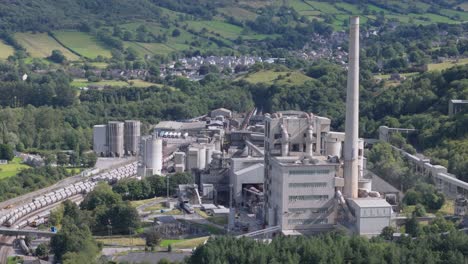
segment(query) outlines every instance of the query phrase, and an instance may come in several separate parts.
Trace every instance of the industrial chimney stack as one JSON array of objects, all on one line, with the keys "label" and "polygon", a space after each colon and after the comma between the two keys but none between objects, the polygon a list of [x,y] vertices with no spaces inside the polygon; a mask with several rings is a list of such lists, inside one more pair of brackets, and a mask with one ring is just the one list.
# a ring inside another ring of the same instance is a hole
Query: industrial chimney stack
[{"label": "industrial chimney stack", "polygon": [[347,81],[346,112],[345,131],[344,158],[344,178],[345,182],[344,187],[344,195],[348,198],[358,198],[358,145],[359,111],[359,16],[350,17],[350,30],[348,72]]}]

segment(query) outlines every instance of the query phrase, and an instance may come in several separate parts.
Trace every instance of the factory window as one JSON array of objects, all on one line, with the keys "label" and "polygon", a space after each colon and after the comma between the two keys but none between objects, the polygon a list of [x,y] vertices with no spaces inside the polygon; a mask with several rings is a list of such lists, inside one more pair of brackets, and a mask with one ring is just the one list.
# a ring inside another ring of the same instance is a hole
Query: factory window
[{"label": "factory window", "polygon": [[281,148],[281,144],[274,144],[274,149],[276,150],[280,150]]},{"label": "factory window", "polygon": [[325,213],[329,212],[329,208],[325,207],[321,208],[289,208],[288,211],[290,213]]},{"label": "factory window", "polygon": [[330,197],[327,195],[295,195],[287,197],[289,198],[289,202],[303,201],[318,200],[326,200]]},{"label": "factory window", "polygon": [[324,218],[326,219],[318,218],[320,219],[288,219],[288,224],[297,224],[301,225],[318,224],[326,224],[328,223],[328,219]]},{"label": "factory window", "polygon": [[293,170],[289,171],[289,175],[305,175],[322,174],[327,174],[331,171],[327,169],[318,169],[316,170]]},{"label": "factory window", "polygon": [[358,152],[358,156],[362,156],[363,155],[362,150],[363,149],[359,149]]},{"label": "factory window", "polygon": [[277,139],[282,138],[282,134],[274,134],[274,139]]},{"label": "factory window", "polygon": [[325,182],[309,182],[307,183],[289,183],[289,188],[322,188],[327,186],[327,183]]},{"label": "factory window", "polygon": [[299,144],[293,144],[292,147],[292,151],[295,152],[299,152],[300,151],[299,148]]}]

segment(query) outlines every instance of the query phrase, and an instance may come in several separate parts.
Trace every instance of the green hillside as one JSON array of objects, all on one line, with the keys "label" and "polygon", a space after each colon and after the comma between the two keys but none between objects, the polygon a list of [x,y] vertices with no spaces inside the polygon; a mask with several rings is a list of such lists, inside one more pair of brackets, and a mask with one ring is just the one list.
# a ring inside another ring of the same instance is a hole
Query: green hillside
[{"label": "green hillside", "polygon": [[[352,15],[360,15],[363,28],[380,26],[384,23],[417,24],[427,25],[433,23],[459,23],[468,21],[468,12],[463,11],[464,5],[454,1],[385,1],[369,0],[356,2],[352,1],[289,0],[240,1],[228,0],[209,1],[205,0],[161,0],[157,1],[141,0],[108,0],[104,1],[88,0],[33,0],[29,1],[0,1],[0,31],[17,32],[53,32],[60,43],[43,36],[19,35],[16,40],[29,52],[30,57],[44,58],[53,49],[61,50],[69,60],[75,60],[79,57],[70,51],[92,60],[99,55],[105,58],[111,56],[111,50],[117,47],[122,49],[132,47],[140,57],[147,55],[169,55],[174,52],[190,54],[217,52],[231,53],[238,48],[239,44],[249,47],[257,47],[256,42],[284,37],[291,40],[291,35],[300,27],[309,28],[318,28],[309,24],[313,21],[320,21],[336,30],[346,29],[348,17]],[[4,58],[12,54],[8,46],[0,45],[0,53]],[[109,35],[103,39],[98,37],[105,33]],[[271,43],[276,46],[284,46],[280,40],[279,44]]]},{"label": "green hillside", "polygon": [[14,48],[12,46],[8,45],[2,41],[0,41],[0,59],[6,59],[10,56],[14,54]]},{"label": "green hillside", "polygon": [[52,50],[60,50],[68,60],[77,60],[79,57],[71,52],[47,34],[45,33],[35,33],[37,34],[29,33],[16,33],[15,38],[26,50],[32,57],[39,58],[45,58],[51,55]]},{"label": "green hillside", "polygon": [[98,56],[107,57],[111,57],[110,51],[100,43],[98,43],[96,39],[88,34],[82,32],[68,31],[55,31],[54,36],[66,47],[76,53],[84,57],[93,59]]}]

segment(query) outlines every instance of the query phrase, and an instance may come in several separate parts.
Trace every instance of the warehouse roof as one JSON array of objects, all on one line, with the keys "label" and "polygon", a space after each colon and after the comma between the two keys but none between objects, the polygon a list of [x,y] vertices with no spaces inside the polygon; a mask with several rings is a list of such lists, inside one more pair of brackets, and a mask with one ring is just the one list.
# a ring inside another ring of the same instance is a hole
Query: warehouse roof
[{"label": "warehouse roof", "polygon": [[354,203],[361,208],[367,208],[386,207],[391,207],[391,206],[385,199],[377,198],[358,198],[354,199],[350,199],[348,200]]},{"label": "warehouse roof", "polygon": [[160,121],[155,127],[155,129],[164,130],[186,130],[197,129],[201,129],[205,128],[206,124],[206,123],[201,121],[195,122],[188,122],[168,121]]}]

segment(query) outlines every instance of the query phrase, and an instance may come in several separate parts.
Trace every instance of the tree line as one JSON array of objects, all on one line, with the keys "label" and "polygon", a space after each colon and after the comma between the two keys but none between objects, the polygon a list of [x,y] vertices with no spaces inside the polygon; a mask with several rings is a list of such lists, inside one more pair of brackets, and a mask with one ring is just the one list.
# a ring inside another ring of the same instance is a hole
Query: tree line
[{"label": "tree line", "polygon": [[124,200],[139,200],[152,198],[158,196],[165,196],[169,190],[169,195],[177,194],[178,184],[189,184],[194,183],[193,176],[189,173],[177,173],[163,176],[155,175],[146,177],[140,180],[134,179],[129,179],[120,181],[113,186],[113,191],[121,195]]},{"label": "tree line", "polygon": [[269,243],[265,243],[248,238],[238,238],[223,236],[210,239],[205,245],[198,247],[187,262],[200,264],[207,263],[298,263],[463,263],[468,253],[466,246],[468,242],[468,236],[460,232],[450,232],[447,236],[434,233],[414,239],[404,237],[398,241],[389,243],[382,238],[369,239],[357,236],[349,236],[338,233],[329,233],[311,237],[301,236],[290,237],[280,236],[275,238]]}]

